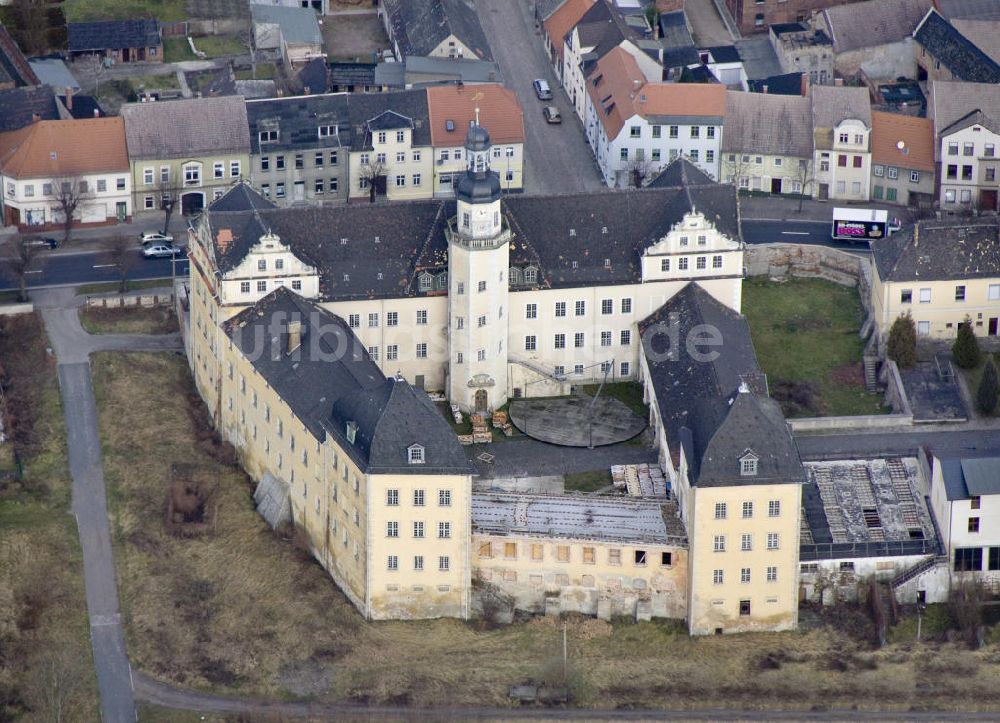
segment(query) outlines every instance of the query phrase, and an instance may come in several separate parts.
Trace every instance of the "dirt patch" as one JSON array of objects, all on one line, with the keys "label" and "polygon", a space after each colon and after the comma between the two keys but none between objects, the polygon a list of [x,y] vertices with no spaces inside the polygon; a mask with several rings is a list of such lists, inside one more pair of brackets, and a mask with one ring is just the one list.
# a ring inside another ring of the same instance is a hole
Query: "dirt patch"
[{"label": "dirt patch", "polygon": [[327,16],[322,27],[324,49],[330,60],[361,62],[373,62],[373,53],[377,53],[390,47],[389,40],[376,14],[361,14],[359,15],[349,15]]},{"label": "dirt patch", "polygon": [[167,491],[165,507],[165,526],[172,535],[187,537],[199,536],[215,531],[216,518],[218,513],[217,492],[218,482],[210,469],[188,464],[174,464],[172,468],[172,479]]},{"label": "dirt patch", "polygon": [[132,334],[165,334],[179,332],[177,317],[170,306],[145,307],[141,306],[123,307],[88,307],[80,309],[81,325],[90,334],[109,334],[113,333]]},{"label": "dirt patch", "polygon": [[855,363],[848,363],[834,368],[831,372],[831,378],[836,384],[861,386],[865,384],[865,379],[863,363],[859,362]]},{"label": "dirt patch", "polygon": [[816,385],[808,382],[781,379],[777,379],[772,382],[770,391],[772,396],[779,404],[786,417],[803,417],[820,416],[822,411]]}]

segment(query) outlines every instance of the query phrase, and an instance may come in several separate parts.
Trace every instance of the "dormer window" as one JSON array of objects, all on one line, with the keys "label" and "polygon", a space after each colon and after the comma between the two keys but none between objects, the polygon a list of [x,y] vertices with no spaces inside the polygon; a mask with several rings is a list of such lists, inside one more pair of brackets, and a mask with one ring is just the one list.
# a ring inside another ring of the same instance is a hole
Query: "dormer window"
[{"label": "dormer window", "polygon": [[740,470],[740,476],[756,476],[757,474],[759,457],[749,449],[739,458]]},{"label": "dormer window", "polygon": [[263,130],[259,132],[259,142],[261,143],[278,142],[278,129],[270,129],[268,130]]},{"label": "dormer window", "polygon": [[357,426],[356,422],[352,421],[348,421],[346,424],[346,437],[349,443],[353,444],[356,438]]},{"label": "dormer window", "polygon": [[407,448],[408,456],[408,464],[423,464],[425,461],[425,449],[422,445],[414,444]]},{"label": "dormer window", "polygon": [[339,128],[335,125],[319,125],[317,131],[318,137],[321,138],[336,136]]},{"label": "dormer window", "polygon": [[524,270],[524,282],[528,284],[536,283],[537,279],[537,270],[533,267],[529,267]]},{"label": "dormer window", "polygon": [[424,292],[432,290],[433,280],[433,276],[428,273],[423,273],[419,278],[419,289]]}]

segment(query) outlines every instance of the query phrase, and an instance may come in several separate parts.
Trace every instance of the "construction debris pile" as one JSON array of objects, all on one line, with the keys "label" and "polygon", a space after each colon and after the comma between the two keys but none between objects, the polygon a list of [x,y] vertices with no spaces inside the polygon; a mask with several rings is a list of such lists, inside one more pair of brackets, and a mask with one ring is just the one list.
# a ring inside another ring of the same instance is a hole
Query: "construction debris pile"
[{"label": "construction debris pile", "polygon": [[666,480],[661,469],[655,464],[642,463],[635,465],[613,465],[611,469],[613,484],[616,489],[626,491],[629,496],[638,497],[668,497]]}]

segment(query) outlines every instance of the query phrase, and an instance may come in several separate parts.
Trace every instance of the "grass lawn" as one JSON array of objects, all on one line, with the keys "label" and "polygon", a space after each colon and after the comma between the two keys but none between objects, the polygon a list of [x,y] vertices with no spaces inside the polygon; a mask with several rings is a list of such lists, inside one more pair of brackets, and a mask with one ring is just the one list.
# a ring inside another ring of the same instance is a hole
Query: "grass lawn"
[{"label": "grass lawn", "polygon": [[[647,405],[643,401],[643,387],[637,382],[618,382],[605,384],[601,394],[613,397],[624,403],[637,414],[646,419],[649,413]],[[591,396],[596,395],[599,385],[585,385],[582,391]]]},{"label": "grass lawn", "polygon": [[164,62],[169,63],[192,60],[198,59],[191,50],[186,37],[180,37],[167,37],[163,38],[163,46]]},{"label": "grass lawn", "polygon": [[603,488],[613,484],[612,476],[609,469],[601,469],[597,470],[568,474],[564,476],[565,489],[568,492],[574,491],[581,492],[592,492]]},{"label": "grass lawn", "polygon": [[194,43],[197,50],[205,53],[207,58],[214,58],[232,55],[244,55],[250,53],[247,41],[243,37],[229,35],[194,37]]},{"label": "grass lawn", "polygon": [[63,7],[67,22],[85,22],[103,20],[146,18],[144,17],[156,18],[162,22],[176,22],[187,18],[186,0],[66,0]]},{"label": "grass lawn", "polygon": [[[192,387],[185,361],[176,355],[96,354],[93,367],[128,647],[136,667],[158,678],[195,687],[252,695],[414,705],[509,705],[506,688],[517,681],[553,679],[562,642],[562,620],[542,617],[491,631],[457,620],[365,623],[320,567],[273,534],[253,509],[250,486],[242,472],[217,465],[200,446],[188,409]],[[568,650],[574,703],[592,707],[741,705],[807,708],[813,705],[875,707],[998,705],[1000,666],[994,652],[968,652],[951,645],[890,647],[875,653],[843,631],[827,625],[795,633],[688,637],[674,620],[634,624],[568,616]],[[172,462],[196,463],[218,481],[217,534],[187,539],[170,536],[164,528],[163,505]],[[916,689],[927,677],[922,666],[929,657],[961,664],[959,673],[936,667],[933,688]],[[192,718],[144,707],[144,720],[186,721]],[[847,651],[845,669],[830,670],[830,651]]]},{"label": "grass lawn", "polygon": [[[974,405],[975,406],[980,382],[987,359],[991,354],[984,351],[981,363],[976,367],[972,369],[962,369],[955,365],[956,370],[963,375]],[[989,414],[985,415],[976,407],[974,411],[978,416],[996,416],[1000,415],[1000,404]],[[993,354],[994,362],[1000,366],[1000,354]]]},{"label": "grass lawn", "polygon": [[158,306],[156,307],[122,307],[118,308],[84,307],[80,309],[80,318],[83,328],[90,334],[124,333],[129,334],[167,334],[179,331],[177,318],[172,308],[168,306]]},{"label": "grass lawn", "polygon": [[47,338],[37,315],[24,315],[0,320],[0,363],[4,368],[6,401],[15,405],[20,424],[30,422],[32,439],[24,455],[24,482],[16,482],[10,440],[0,447],[0,660],[0,719],[61,720],[99,720],[97,684],[93,666],[84,592],[81,552],[74,518],[68,513],[71,495],[65,427],[54,360],[45,353]]},{"label": "grass lawn", "polygon": [[788,417],[867,415],[885,413],[880,396],[867,394],[864,387],[862,360],[864,343],[857,333],[863,321],[863,310],[856,290],[819,279],[790,279],[784,282],[772,282],[762,276],[744,280],[742,308],[749,324],[758,362],[767,375],[770,391]]},{"label": "grass lawn", "polygon": [[[81,295],[111,293],[117,293],[119,289],[119,283],[116,281],[112,282],[100,282],[82,285],[76,288],[76,294]],[[127,289],[133,291],[151,288],[158,288],[169,289],[171,285],[170,279],[144,279],[140,280],[129,280],[127,284]]]},{"label": "grass lawn", "polygon": [[258,80],[273,79],[277,77],[277,69],[275,65],[271,63],[258,63],[256,67],[256,74],[249,68],[240,69],[235,71],[234,76],[236,80]]}]

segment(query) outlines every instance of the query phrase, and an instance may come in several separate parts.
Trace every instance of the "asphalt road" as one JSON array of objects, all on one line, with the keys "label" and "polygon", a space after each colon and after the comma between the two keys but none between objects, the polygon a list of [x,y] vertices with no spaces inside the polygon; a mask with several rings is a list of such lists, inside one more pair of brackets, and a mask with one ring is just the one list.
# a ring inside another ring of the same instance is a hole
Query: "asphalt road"
[{"label": "asphalt road", "polygon": [[[507,88],[514,90],[523,108],[526,138],[525,143],[524,193],[532,195],[592,191],[604,188],[582,127],[555,76],[545,52],[541,32],[535,25],[531,3],[524,0],[477,0],[476,9]],[[535,95],[531,82],[537,78],[545,78],[553,90],[554,99],[543,103]],[[547,124],[542,115],[542,107],[549,104],[557,106],[564,121],[560,124]]]},{"label": "asphalt road", "polygon": [[994,451],[1000,450],[1000,428],[986,429],[943,430],[939,427],[923,430],[918,426],[911,430],[897,431],[872,431],[864,433],[827,434],[818,435],[797,434],[795,438],[801,457],[808,460],[866,458],[897,455],[914,456],[921,445],[925,445],[939,455],[948,456],[967,455],[985,450]]},{"label": "asphalt road", "polygon": [[789,221],[773,219],[744,219],[740,222],[745,243],[752,244],[777,243],[793,243],[819,245],[862,253],[868,253],[868,245],[834,240],[830,237],[832,223],[825,221]]},{"label": "asphalt road", "polygon": [[[119,271],[109,263],[105,251],[88,251],[65,253],[43,251],[37,256],[29,273],[28,280],[29,287],[35,287],[115,281],[119,281]],[[147,259],[142,257],[138,248],[134,253],[134,260],[128,274],[130,279],[170,278],[172,274],[171,259]],[[6,270],[7,264],[0,261],[0,289],[18,288],[19,281]],[[176,275],[185,277],[189,272],[187,257],[179,257],[176,263]]]}]

